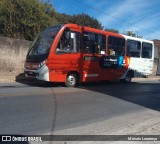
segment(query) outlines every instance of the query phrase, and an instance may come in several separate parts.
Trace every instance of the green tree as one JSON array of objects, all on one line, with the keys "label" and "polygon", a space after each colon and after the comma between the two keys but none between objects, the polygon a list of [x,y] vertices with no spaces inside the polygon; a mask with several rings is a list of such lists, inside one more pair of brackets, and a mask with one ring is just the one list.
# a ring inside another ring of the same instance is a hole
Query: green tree
[{"label": "green tree", "polygon": [[33,40],[36,35],[41,31],[47,27],[49,26],[53,26],[58,24],[73,23],[81,25],[99,29],[103,29],[103,27],[101,23],[96,19],[86,14],[70,15],[57,13],[54,8],[52,4],[50,4],[48,0],[0,0],[0,35],[8,37],[24,39],[31,40]]},{"label": "green tree", "polygon": [[99,29],[103,29],[103,27],[101,23],[96,19],[92,17],[88,16],[90,15],[85,14],[81,13],[83,14],[72,15],[68,15],[63,13],[62,14],[58,13],[57,12],[54,18],[56,19],[56,23],[59,24],[61,24],[72,23],[84,26],[86,26]]},{"label": "green tree", "polygon": [[105,28],[105,31],[114,32],[115,33],[119,33],[119,30],[114,29],[110,28]]},{"label": "green tree", "polygon": [[125,31],[123,34],[134,37],[140,38],[144,37],[139,35],[135,32],[133,31],[132,31]]},{"label": "green tree", "polygon": [[59,14],[61,13],[56,13],[55,18],[57,20],[57,24],[64,24],[69,23],[73,23],[73,17],[71,15],[63,14],[65,13]]},{"label": "green tree", "polygon": [[90,15],[85,14],[81,13],[83,14],[73,15],[73,22],[72,20],[73,23],[81,25],[90,27],[99,29],[103,29],[103,27],[101,23],[96,19],[92,17],[88,16]]},{"label": "green tree", "polygon": [[34,37],[43,29],[51,25],[53,17],[54,17],[55,11],[52,5],[48,4],[49,3],[42,2],[38,0],[1,0],[0,5],[0,31],[1,35],[10,37],[26,39],[29,40],[33,40]]}]

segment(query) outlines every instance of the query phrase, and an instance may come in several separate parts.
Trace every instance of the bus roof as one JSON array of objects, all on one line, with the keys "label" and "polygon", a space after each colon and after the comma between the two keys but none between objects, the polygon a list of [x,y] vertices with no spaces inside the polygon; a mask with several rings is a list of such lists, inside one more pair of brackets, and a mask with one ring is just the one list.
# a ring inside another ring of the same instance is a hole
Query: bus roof
[{"label": "bus roof", "polygon": [[109,36],[119,37],[120,38],[125,38],[123,36],[117,33],[107,31],[103,30],[101,30],[97,29],[84,26],[84,30],[86,31],[93,32],[106,35]]},{"label": "bus roof", "polygon": [[153,45],[153,41],[148,40],[140,38],[133,37],[126,35],[121,34],[124,38],[125,36],[126,41],[127,39],[132,40],[143,42],[152,43]]},{"label": "bus roof", "polygon": [[83,26],[76,24],[66,24],[63,26],[67,27],[71,27],[81,29],[85,31],[96,33],[101,34],[108,36],[112,36],[122,38],[124,39],[125,38],[121,35],[117,33],[107,31],[98,29],[85,26]]}]

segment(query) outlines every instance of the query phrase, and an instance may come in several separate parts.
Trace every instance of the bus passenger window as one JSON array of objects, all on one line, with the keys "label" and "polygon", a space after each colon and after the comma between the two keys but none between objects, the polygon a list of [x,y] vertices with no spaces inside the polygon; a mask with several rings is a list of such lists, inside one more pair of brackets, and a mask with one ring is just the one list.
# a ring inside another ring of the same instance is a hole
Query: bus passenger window
[{"label": "bus passenger window", "polygon": [[113,39],[109,38],[108,43],[108,51],[109,55],[115,55],[115,52],[112,45],[112,40]]},{"label": "bus passenger window", "polygon": [[84,43],[84,53],[97,54],[105,54],[106,52],[106,36],[104,35],[102,35],[94,33],[88,32],[84,32],[84,39],[83,37]]},{"label": "bus passenger window", "polygon": [[71,42],[72,52],[80,52],[80,41],[81,41],[80,37],[80,33],[76,32],[71,32]]},{"label": "bus passenger window", "polygon": [[108,38],[108,53],[109,55],[118,56],[116,55],[120,56],[124,55],[125,40],[124,39],[110,36]]},{"label": "bus passenger window", "polygon": [[142,58],[152,58],[152,44],[143,42],[142,45]]},{"label": "bus passenger window", "polygon": [[58,45],[57,46],[56,52],[59,53],[71,53],[80,52],[80,33],[71,31],[68,39],[65,34],[64,32],[60,40],[59,41]]},{"label": "bus passenger window", "polygon": [[126,52],[127,56],[134,57],[140,57],[141,43],[139,41],[131,40],[127,40],[127,48]]},{"label": "bus passenger window", "polygon": [[106,36],[102,35],[98,35],[98,54],[105,54],[106,52]]},{"label": "bus passenger window", "polygon": [[83,41],[84,39],[84,53],[87,53],[94,54],[98,53],[97,36],[95,33],[88,32],[84,32],[84,36]]}]

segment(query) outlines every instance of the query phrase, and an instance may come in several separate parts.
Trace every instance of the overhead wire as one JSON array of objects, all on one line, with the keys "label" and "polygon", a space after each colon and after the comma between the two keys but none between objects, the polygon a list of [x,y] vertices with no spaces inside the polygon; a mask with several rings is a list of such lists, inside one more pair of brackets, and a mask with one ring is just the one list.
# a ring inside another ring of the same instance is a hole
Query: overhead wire
[{"label": "overhead wire", "polygon": [[135,27],[140,29],[149,33],[151,33],[155,35],[160,36],[158,34],[152,31],[146,29],[134,24],[122,19],[107,13],[94,7],[83,2],[79,0],[75,0],[78,2],[79,2],[79,4],[83,5],[91,9],[95,10],[108,16],[117,20],[121,22]]}]

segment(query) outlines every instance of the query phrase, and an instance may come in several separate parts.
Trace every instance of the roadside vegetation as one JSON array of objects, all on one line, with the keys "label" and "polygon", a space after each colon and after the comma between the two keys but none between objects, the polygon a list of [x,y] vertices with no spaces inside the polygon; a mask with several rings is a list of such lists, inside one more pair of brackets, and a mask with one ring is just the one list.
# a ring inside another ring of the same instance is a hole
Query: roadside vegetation
[{"label": "roadside vegetation", "polygon": [[[74,15],[69,15],[62,13],[57,13],[53,5],[46,1],[38,0],[0,0],[0,34],[1,36],[14,38],[30,40],[32,41],[39,32],[48,27],[60,24],[71,23],[75,23],[81,25],[88,26],[94,28],[102,29],[114,32],[119,33],[119,31],[111,28],[105,28],[103,27],[101,22],[85,13]],[[126,31],[125,34],[133,36],[138,36],[132,31]]]}]

